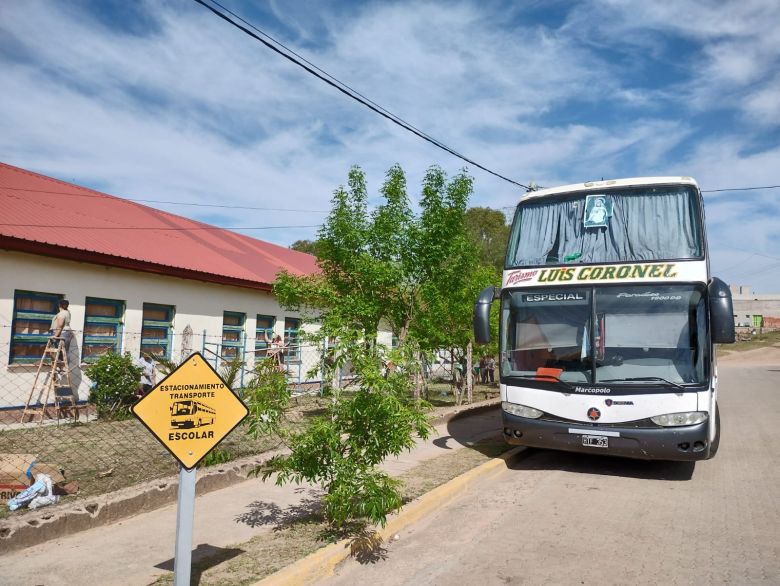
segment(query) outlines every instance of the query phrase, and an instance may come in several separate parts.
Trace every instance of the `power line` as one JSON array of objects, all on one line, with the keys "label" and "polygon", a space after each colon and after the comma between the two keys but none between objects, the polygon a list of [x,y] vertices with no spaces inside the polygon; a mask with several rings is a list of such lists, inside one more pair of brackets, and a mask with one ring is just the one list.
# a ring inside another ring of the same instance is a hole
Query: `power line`
[{"label": "power line", "polygon": [[[66,191],[48,190],[3,186],[0,190],[6,190],[19,191],[76,197],[100,198],[113,197],[125,201],[140,203],[149,203],[210,208],[287,212],[304,213],[329,213],[331,210],[325,210],[294,208],[280,208],[257,206],[247,206],[227,204],[208,204],[196,202],[128,198],[108,194],[96,193],[75,193]],[[719,192],[760,190],[780,188],[780,184],[775,186],[745,187],[722,189],[701,190],[704,193]],[[517,208],[517,204],[500,206],[491,209],[509,210]]]},{"label": "power line", "polygon": [[780,188],[780,185],[773,185],[769,186],[748,187],[734,188],[714,189],[706,190],[702,190],[703,193],[721,192],[736,191],[762,190],[765,189],[773,189]]},{"label": "power line", "polygon": [[353,90],[348,86],[292,52],[285,48],[288,52],[281,50],[275,45],[284,46],[252,24],[223,7],[216,1],[210,0],[216,5],[256,30],[265,37],[274,41],[272,43],[259,36],[207,3],[203,0],[193,0],[217,16],[258,41],[270,49],[337,90],[383,117],[411,133],[458,158],[498,178],[527,190],[528,186],[518,182],[488,168],[465,156],[438,140],[419,130],[409,123]]},{"label": "power line", "polygon": [[186,228],[182,227],[154,227],[144,226],[140,227],[118,226],[86,226],[38,224],[6,223],[0,223],[0,226],[34,228],[43,228],[101,230],[128,230],[161,231],[188,231],[211,230],[229,231],[244,230],[261,230],[284,229],[318,228],[321,225],[302,225],[270,226],[248,227],[233,227],[227,228],[206,225]]},{"label": "power line", "polygon": [[[110,196],[121,200],[140,203],[151,203],[216,208],[268,211],[293,212],[328,213],[328,210],[299,209],[287,208],[279,208],[248,206],[221,204],[211,204],[144,199],[125,198],[116,196]],[[70,192],[51,190],[41,190],[25,188],[7,187],[1,189],[49,194],[71,196],[76,197],[105,198],[107,194],[74,193]]]}]

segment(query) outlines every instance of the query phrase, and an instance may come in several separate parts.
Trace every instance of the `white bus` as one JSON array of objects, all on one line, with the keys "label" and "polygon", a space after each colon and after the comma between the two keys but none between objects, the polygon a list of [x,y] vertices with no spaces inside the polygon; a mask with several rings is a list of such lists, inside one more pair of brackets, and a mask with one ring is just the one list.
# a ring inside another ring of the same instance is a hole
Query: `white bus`
[{"label": "white bus", "polygon": [[719,448],[720,422],[717,401],[717,369],[714,344],[734,342],[734,323],[730,290],[723,281],[710,276],[701,193],[695,181],[685,176],[598,181],[528,192],[518,203],[511,232],[501,290],[491,286],[481,293],[474,310],[474,333],[479,344],[490,341],[489,310],[494,299],[500,299],[500,384],[504,436],[510,444],[647,459],[698,460],[713,458]]}]

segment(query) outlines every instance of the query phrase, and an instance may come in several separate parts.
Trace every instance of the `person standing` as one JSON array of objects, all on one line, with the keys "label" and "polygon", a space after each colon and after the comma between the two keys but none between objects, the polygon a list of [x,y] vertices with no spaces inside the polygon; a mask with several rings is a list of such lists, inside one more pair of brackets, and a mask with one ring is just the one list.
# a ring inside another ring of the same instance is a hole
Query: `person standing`
[{"label": "person standing", "polygon": [[141,388],[141,396],[144,396],[151,391],[154,386],[156,377],[155,363],[149,353],[143,352],[141,357],[136,364],[141,370],[141,378],[140,382]]},{"label": "person standing", "polygon": [[488,377],[490,383],[494,383],[495,360],[493,356],[491,355],[487,357],[486,364],[486,369]]},{"label": "person standing", "polygon": [[488,379],[487,366],[487,356],[480,356],[479,364],[479,368],[480,378],[482,384],[486,384]]},{"label": "person standing", "polygon": [[58,313],[52,318],[50,329],[51,338],[60,338],[64,343],[65,351],[67,354],[72,337],[72,332],[70,328],[71,315],[68,309],[69,305],[69,301],[65,299],[59,300]]}]

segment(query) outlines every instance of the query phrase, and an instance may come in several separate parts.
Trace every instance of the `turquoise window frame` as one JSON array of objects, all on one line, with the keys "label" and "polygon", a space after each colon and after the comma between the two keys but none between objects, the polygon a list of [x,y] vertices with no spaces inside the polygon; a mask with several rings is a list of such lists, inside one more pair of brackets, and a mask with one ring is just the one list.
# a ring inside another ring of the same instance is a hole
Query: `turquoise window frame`
[{"label": "turquoise window frame", "polygon": [[[152,303],[143,303],[142,311],[144,315],[147,310],[161,310],[165,312],[166,316],[165,320],[157,320],[142,318],[142,328],[140,353],[149,352],[155,356],[159,356],[150,348],[159,346],[165,348],[162,358],[170,359],[173,328],[173,321],[175,314],[175,306]],[[143,330],[149,330],[162,331],[165,336],[158,338],[143,338]]]},{"label": "turquoise window frame", "polygon": [[[246,313],[226,311],[223,314],[223,321],[222,340],[221,355],[223,359],[230,359],[243,356],[243,350],[245,342],[245,335]],[[238,324],[226,324],[226,318],[238,318]],[[238,340],[231,340],[227,339],[229,333],[238,333]],[[225,349],[235,349],[235,355],[226,355]]]},{"label": "turquoise window frame", "polygon": [[[90,347],[111,345],[110,351],[120,355],[122,347],[122,339],[125,305],[125,301],[101,298],[87,297],[85,301],[85,312],[82,348],[82,362],[87,363],[96,361],[100,354],[87,355],[87,349]],[[115,309],[114,316],[90,315],[89,310],[90,304],[98,304],[111,306]],[[89,325],[113,326],[113,335],[101,335],[87,334]]]},{"label": "turquoise window frame", "polygon": [[[265,340],[264,333],[270,340],[274,334],[274,329],[276,322],[276,316],[257,314],[256,318],[255,341],[255,353],[256,357],[265,357],[267,349],[269,345]],[[261,322],[266,323],[271,325],[260,326]]]},{"label": "turquoise window frame", "polygon": [[[65,295],[22,290],[14,290],[14,309],[12,321],[11,338],[8,364],[27,364],[39,362],[49,338],[48,332],[52,320],[58,311],[59,301],[63,300]],[[54,308],[53,312],[43,312],[17,309],[19,299],[26,299],[50,301]],[[16,329],[20,321],[37,322],[46,324],[46,334],[17,334]],[[40,353],[36,355],[20,354],[14,348],[20,345],[40,347]]]},{"label": "turquoise window frame", "polygon": [[285,317],[284,341],[285,351],[285,357],[288,362],[301,362],[301,349],[299,345],[301,318],[291,318]]}]

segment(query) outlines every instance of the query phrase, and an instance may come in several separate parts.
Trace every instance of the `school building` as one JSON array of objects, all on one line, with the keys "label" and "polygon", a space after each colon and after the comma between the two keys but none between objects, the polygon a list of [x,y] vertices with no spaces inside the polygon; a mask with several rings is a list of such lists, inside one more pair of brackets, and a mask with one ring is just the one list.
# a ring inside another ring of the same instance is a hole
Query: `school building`
[{"label": "school building", "polygon": [[318,270],[313,256],[15,167],[0,163],[0,344],[0,409],[15,409],[25,405],[60,299],[68,299],[74,336],[68,354],[74,388],[81,402],[88,397],[90,382],[81,373],[82,367],[106,351],[131,354],[134,358],[146,351],[178,362],[193,351],[202,351],[214,362],[242,355],[251,369],[255,356],[263,356],[266,336],[281,335],[286,345],[286,361],[291,372],[297,364],[299,377],[319,359],[297,344],[301,323],[299,314],[282,309],[271,292],[276,273],[283,270],[300,276]]}]

